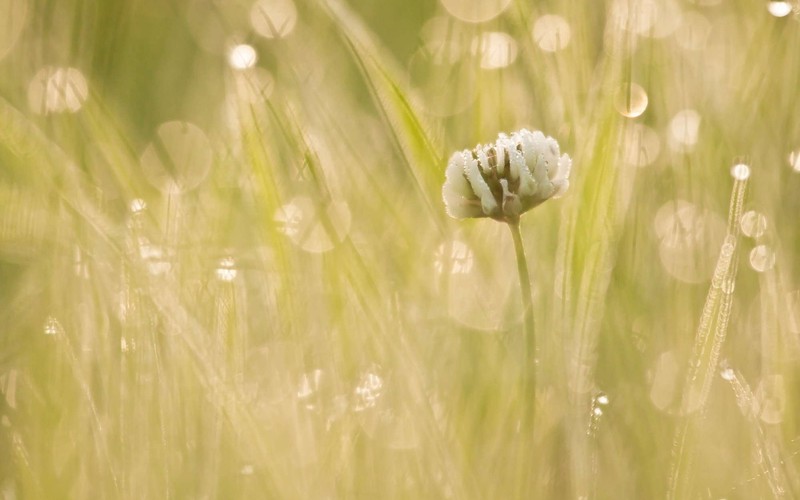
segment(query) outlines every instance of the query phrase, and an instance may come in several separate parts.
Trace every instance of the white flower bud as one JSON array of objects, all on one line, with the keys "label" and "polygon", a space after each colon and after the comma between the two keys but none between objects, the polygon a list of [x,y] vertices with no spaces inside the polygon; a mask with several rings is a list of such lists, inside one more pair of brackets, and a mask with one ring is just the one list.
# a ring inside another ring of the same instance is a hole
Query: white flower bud
[{"label": "white flower bud", "polygon": [[508,136],[501,133],[494,144],[478,145],[475,149],[458,152],[451,157],[446,170],[446,179],[442,191],[447,213],[454,218],[489,217],[503,221],[514,221],[523,213],[551,198],[563,195],[569,187],[569,176],[572,162],[567,154],[560,155],[560,149],[556,140],[538,131],[533,132],[523,129]]}]

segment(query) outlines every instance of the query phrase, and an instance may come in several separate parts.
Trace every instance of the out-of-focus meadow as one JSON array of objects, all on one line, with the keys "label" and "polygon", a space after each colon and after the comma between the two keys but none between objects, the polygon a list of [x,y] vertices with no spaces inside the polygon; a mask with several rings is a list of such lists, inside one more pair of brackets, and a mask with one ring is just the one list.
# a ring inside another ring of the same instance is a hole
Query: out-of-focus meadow
[{"label": "out-of-focus meadow", "polygon": [[[775,498],[800,496],[800,269],[800,7],[797,3],[732,0],[618,0],[569,2],[496,0],[180,0],[164,1],[0,0],[0,498],[31,498]],[[524,127],[551,134],[574,160],[570,191],[523,216],[521,227],[531,274],[538,351],[535,429],[524,425],[522,310],[512,240],[505,226],[490,220],[454,221],[445,215],[440,191],[449,154]]]}]

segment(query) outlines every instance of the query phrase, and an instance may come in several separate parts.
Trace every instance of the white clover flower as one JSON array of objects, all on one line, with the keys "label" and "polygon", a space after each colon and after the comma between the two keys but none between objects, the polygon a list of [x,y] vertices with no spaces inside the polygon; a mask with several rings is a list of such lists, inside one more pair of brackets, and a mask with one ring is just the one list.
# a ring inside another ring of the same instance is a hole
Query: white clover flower
[{"label": "white clover flower", "polygon": [[569,176],[572,162],[568,154],[560,155],[559,143],[551,137],[546,137],[542,132],[523,129],[508,136],[501,133],[494,144],[479,145],[472,150],[465,150],[453,154],[448,163],[445,182],[442,191],[447,213],[453,218],[488,217],[501,221],[510,222],[517,221],[520,215],[549,199],[563,194],[569,186]]}]

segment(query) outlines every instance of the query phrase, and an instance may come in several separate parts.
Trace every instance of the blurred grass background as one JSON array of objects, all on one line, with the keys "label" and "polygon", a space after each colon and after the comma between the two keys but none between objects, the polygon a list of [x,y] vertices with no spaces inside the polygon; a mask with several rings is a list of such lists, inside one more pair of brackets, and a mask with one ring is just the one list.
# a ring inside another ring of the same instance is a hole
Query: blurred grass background
[{"label": "blurred grass background", "polygon": [[[0,495],[5,498],[795,498],[800,492],[797,390],[800,358],[800,67],[798,3],[730,0],[610,0],[597,2],[293,0],[58,1],[0,0]],[[565,198],[544,204],[521,219],[532,277],[538,346],[536,432],[521,427],[522,317],[511,237],[500,223],[447,220],[440,195],[448,155],[524,126],[554,136],[573,159],[572,186]]]}]

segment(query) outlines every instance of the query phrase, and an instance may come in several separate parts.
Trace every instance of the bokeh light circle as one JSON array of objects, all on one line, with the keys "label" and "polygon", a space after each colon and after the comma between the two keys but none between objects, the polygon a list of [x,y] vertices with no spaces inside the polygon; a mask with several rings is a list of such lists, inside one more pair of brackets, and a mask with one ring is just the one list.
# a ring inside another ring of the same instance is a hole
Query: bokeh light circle
[{"label": "bokeh light circle", "polygon": [[146,148],[141,157],[141,166],[148,181],[156,188],[166,193],[179,193],[194,189],[205,179],[210,170],[213,157],[210,143],[204,132],[198,127],[190,123],[182,121],[170,121],[159,126],[154,141]]},{"label": "bokeh light circle", "polygon": [[253,5],[250,12],[250,19],[251,25],[256,32],[263,37],[268,38],[283,38],[289,35],[294,29],[297,19],[297,12],[295,4],[290,0],[260,0]]},{"label": "bokeh light circle", "polygon": [[441,0],[442,4],[448,12],[459,20],[471,23],[479,23],[488,21],[498,16],[511,4],[511,0]]},{"label": "bokeh light circle", "polygon": [[545,15],[535,20],[532,32],[532,37],[534,41],[543,51],[550,52],[555,52],[568,46],[571,38],[571,29],[567,20],[560,16],[556,15]]},{"label": "bokeh light circle", "polygon": [[647,93],[641,86],[636,83],[631,82],[622,85],[618,90],[615,96],[615,107],[619,113],[628,118],[634,118],[643,114],[647,107],[649,99]]},{"label": "bokeh light circle", "polygon": [[74,113],[80,110],[88,98],[88,83],[82,72],[74,68],[58,68],[47,66],[38,71],[28,86],[28,102],[33,112],[39,114],[62,113]]}]

